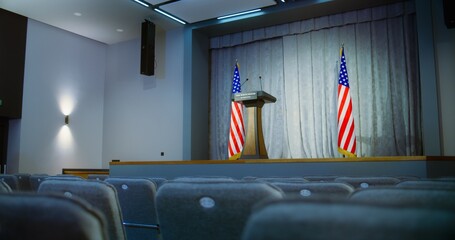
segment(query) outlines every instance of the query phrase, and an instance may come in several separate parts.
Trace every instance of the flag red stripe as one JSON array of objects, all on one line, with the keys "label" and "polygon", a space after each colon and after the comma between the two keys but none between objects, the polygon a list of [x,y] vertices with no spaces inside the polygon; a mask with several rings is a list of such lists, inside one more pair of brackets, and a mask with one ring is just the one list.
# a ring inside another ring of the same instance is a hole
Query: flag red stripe
[{"label": "flag red stripe", "polygon": [[[348,138],[346,139],[352,139],[352,135],[354,131],[354,129],[352,126],[349,130],[348,134]],[[349,145],[351,144],[351,141],[346,141],[344,147],[344,149],[351,150],[353,149],[349,149]]]},{"label": "flag red stripe", "polygon": [[[348,149],[348,147],[352,139],[352,135],[354,131],[354,128],[353,121],[349,127],[347,134],[347,137],[343,147],[343,149]],[[346,134],[346,130],[343,134],[345,135]]]},{"label": "flag red stripe", "polygon": [[[348,93],[343,85],[339,84],[338,89],[339,106],[338,107],[339,111],[338,112],[338,121],[340,121],[340,119],[342,111],[341,111],[344,107]],[[341,95],[341,91],[343,91],[342,95]],[[340,100],[340,96],[341,96],[341,98]]]},{"label": "flag red stripe", "polygon": [[[353,129],[353,121],[349,126],[348,124],[351,119],[352,115],[352,104],[349,102],[347,106],[348,106],[346,113],[346,117],[342,119],[341,127],[339,135],[339,146],[340,146],[344,149],[346,149],[344,145],[343,147],[343,142],[349,142],[350,136],[346,136],[347,134],[347,130]],[[350,129],[346,129],[349,127]],[[344,139],[345,141],[342,140]],[[340,138],[341,136],[341,140]]]},{"label": "flag red stripe", "polygon": [[[243,123],[243,115],[241,111],[241,106],[243,105],[239,103],[235,103],[233,104],[235,109],[233,110],[237,113],[238,119],[238,121],[233,121],[235,129],[237,133],[241,133],[244,132],[243,129],[243,124],[241,125],[242,129],[240,129],[239,123]],[[244,141],[243,135],[241,134],[238,135],[240,143],[243,145]]]},{"label": "flag red stripe", "polygon": [[[241,111],[238,107],[242,105],[238,103],[234,103],[232,104],[233,108],[233,112],[231,122],[231,129],[235,130],[232,133],[234,134],[233,137],[238,145],[243,145],[243,137],[242,132],[244,132],[240,130],[240,128],[239,124],[243,123],[243,116]],[[236,148],[236,150],[240,149],[241,148]]]},{"label": "flag red stripe", "polygon": [[346,130],[347,125],[349,120],[352,113],[352,104],[349,103],[351,102],[348,102],[346,111],[345,116],[342,120],[340,132],[344,133]]},{"label": "flag red stripe", "polygon": [[236,151],[233,152],[238,152],[240,151],[240,147],[239,146],[238,141],[235,140],[236,139],[234,135],[235,135],[234,131],[231,131],[231,139],[235,139],[232,141],[231,147]]}]

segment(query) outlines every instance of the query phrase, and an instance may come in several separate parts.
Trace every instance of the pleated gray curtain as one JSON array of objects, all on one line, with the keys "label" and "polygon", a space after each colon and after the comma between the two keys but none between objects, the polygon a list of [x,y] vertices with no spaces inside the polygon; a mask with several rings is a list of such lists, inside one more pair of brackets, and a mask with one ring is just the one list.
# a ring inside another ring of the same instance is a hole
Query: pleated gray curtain
[{"label": "pleated gray curtain", "polygon": [[227,159],[227,149],[230,118],[230,102],[232,79],[235,61],[239,62],[242,92],[264,90],[277,98],[277,102],[263,106],[263,131],[269,158],[325,158],[342,156],[337,152],[337,90],[340,46],[344,44],[352,98],[358,156],[383,156],[416,155],[422,154],[420,122],[420,94],[416,29],[414,5],[411,1],[317,18],[211,38],[210,141],[210,159]]}]

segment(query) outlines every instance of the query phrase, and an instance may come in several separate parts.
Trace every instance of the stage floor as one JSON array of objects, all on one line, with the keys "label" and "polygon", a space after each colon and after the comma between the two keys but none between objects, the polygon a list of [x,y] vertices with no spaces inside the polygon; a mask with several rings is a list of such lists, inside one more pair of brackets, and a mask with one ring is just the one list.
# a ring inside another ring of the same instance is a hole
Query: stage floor
[{"label": "stage floor", "polygon": [[180,161],[136,161],[126,160],[114,161],[110,163],[110,176],[143,176],[164,177],[170,179],[177,177],[188,176],[227,176],[237,178],[249,176],[261,177],[272,176],[293,177],[298,176],[321,175],[352,176],[412,176],[424,178],[429,177],[455,176],[455,157],[437,156],[388,156],[386,157],[333,158],[289,159],[226,160],[202,160]]}]

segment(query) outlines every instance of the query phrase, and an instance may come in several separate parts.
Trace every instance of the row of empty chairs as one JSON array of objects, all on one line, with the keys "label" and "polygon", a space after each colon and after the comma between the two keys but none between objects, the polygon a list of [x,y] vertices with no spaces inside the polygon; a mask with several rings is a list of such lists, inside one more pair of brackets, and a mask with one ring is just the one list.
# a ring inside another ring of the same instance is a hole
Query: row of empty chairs
[{"label": "row of empty chairs", "polygon": [[54,195],[50,194],[46,195],[27,193],[0,193],[0,239],[45,240],[59,239],[72,240],[109,240],[106,225],[106,217],[97,209],[92,207],[92,205],[81,199],[75,197],[71,198],[59,195]]},{"label": "row of empty chairs", "polygon": [[69,175],[62,175],[50,176],[46,174],[27,174],[22,173],[18,174],[0,174],[0,181],[7,183],[11,190],[13,191],[30,192],[28,191],[36,192],[38,188],[42,181],[43,181],[49,177],[56,178],[60,177],[71,178],[75,178],[82,179],[81,177]]},{"label": "row of empty chairs", "polygon": [[[259,180],[269,182],[306,182],[337,182],[348,183],[355,188],[366,188],[370,186],[387,186],[396,184],[403,181],[424,180],[414,176],[382,177],[352,177],[328,175],[321,175],[319,176],[287,177],[245,177],[241,179],[250,181]],[[36,191],[43,180],[49,177],[68,177],[82,179],[81,177],[69,175],[64,175],[62,174],[54,176],[50,176],[45,174],[0,174],[0,180],[7,182],[13,191]],[[99,174],[88,174],[88,179],[104,180],[109,177],[109,175]],[[204,176],[199,178],[207,179],[207,178],[223,180],[234,180],[234,178],[213,176]],[[159,177],[151,178],[159,187],[167,179]],[[454,177],[442,177],[435,179],[426,179],[429,180],[454,181]],[[180,177],[172,180],[177,181],[184,181],[189,178],[196,178],[192,176],[190,177]]]},{"label": "row of empty chairs", "polygon": [[[316,228],[314,220],[319,218],[302,218],[296,216],[310,205],[333,220],[337,218],[336,213],[343,213],[346,208],[363,214],[364,220],[385,224],[386,214],[381,215],[384,219],[372,217],[375,211],[393,212],[405,216],[412,216],[418,219],[426,214],[433,214],[432,222],[440,224],[434,229],[441,233],[434,236],[453,236],[447,227],[451,225],[440,219],[451,221],[454,213],[454,204],[446,200],[454,198],[455,183],[449,179],[430,180],[426,179],[401,180],[400,178],[364,178],[346,179],[346,177],[311,181],[307,179],[297,177],[291,178],[276,177],[262,178],[251,177],[240,180],[227,177],[183,177],[167,181],[162,178],[108,178],[86,181],[78,177],[56,176],[47,176],[36,191],[40,194],[59,194],[74,200],[81,199],[100,211],[104,217],[107,239],[241,239],[300,239],[306,233],[305,239],[328,239],[333,236],[321,233],[322,238],[315,238],[319,233],[310,231],[282,229],[275,227],[275,231],[282,232],[281,238],[272,237],[272,229],[264,228],[263,222],[275,220],[276,225],[291,226],[294,220],[296,225],[305,224]],[[346,224],[355,227],[363,227],[360,220],[355,220],[355,213],[347,216]],[[272,217],[268,221],[266,216],[272,216],[270,212],[260,213],[271,207],[283,215]],[[421,223],[415,226],[421,227],[419,236],[425,236],[423,228],[432,226]],[[359,239],[367,235],[347,235],[342,239]],[[440,185],[439,190],[429,190],[431,182]],[[424,239],[422,238],[411,238],[402,231],[403,239]],[[326,222],[337,228],[342,228],[337,222]],[[406,206],[408,213],[401,211],[399,206]],[[257,235],[257,231],[266,233],[263,238]],[[417,198],[421,195],[426,195],[428,198]],[[449,214],[439,214],[438,210]],[[426,234],[434,234],[429,229]],[[293,210],[284,211],[285,207]],[[449,239],[436,237],[432,239]],[[419,212],[418,208],[425,209]],[[382,237],[387,235],[376,235]],[[290,238],[284,236],[295,236]]]},{"label": "row of empty chairs", "polygon": [[402,240],[455,239],[455,212],[442,208],[415,207],[411,201],[401,204],[382,205],[368,202],[342,201],[333,202],[320,200],[316,201],[312,200],[293,199],[281,200],[283,201],[270,202],[257,208],[248,220],[241,239],[246,240],[287,239],[304,239],[315,240],[328,239],[332,240],[351,239],[398,239]]},{"label": "row of empty chairs", "polygon": [[[32,191],[36,192],[38,189],[41,182],[48,178],[54,179],[57,178],[83,180],[83,178],[79,176],[63,174],[56,175],[50,176],[46,174],[27,174],[21,173],[19,174],[0,174],[0,181],[7,183],[11,190],[16,191]],[[109,178],[109,175],[103,174],[89,174],[87,179],[104,181],[105,179]],[[160,177],[149,177],[158,187],[167,179]]]}]

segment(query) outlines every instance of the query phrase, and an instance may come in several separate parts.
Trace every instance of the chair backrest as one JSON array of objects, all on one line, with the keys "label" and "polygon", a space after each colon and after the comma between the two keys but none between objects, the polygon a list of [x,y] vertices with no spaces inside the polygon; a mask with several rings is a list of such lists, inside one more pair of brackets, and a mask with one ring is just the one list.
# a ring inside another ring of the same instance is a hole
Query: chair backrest
[{"label": "chair backrest", "polygon": [[18,178],[17,177],[17,176],[10,174],[0,174],[0,181],[2,181],[6,183],[10,187],[13,192],[18,191],[20,191],[20,187]]},{"label": "chair backrest", "polygon": [[57,179],[53,180],[46,179],[40,186],[37,193],[58,193],[63,194],[68,197],[76,196],[85,200],[101,211],[105,216],[107,220],[109,239],[114,240],[120,240],[125,239],[125,231],[123,225],[121,209],[119,203],[116,189],[111,185],[105,182],[94,180],[85,180],[85,181]]},{"label": "chair backrest", "polygon": [[393,177],[339,177],[335,179],[335,182],[342,182],[350,184],[355,188],[357,189],[362,188],[374,187],[383,186],[392,186],[398,184],[400,181],[400,179]]},{"label": "chair backrest", "polygon": [[455,176],[444,176],[446,177],[441,177],[437,178],[437,180],[446,181],[450,181],[455,182]]},{"label": "chair backrest", "polygon": [[390,188],[372,188],[370,189],[363,189],[353,193],[350,198],[352,200],[370,203],[393,205],[408,205],[417,207],[440,208],[447,209],[455,211],[455,191],[448,190],[426,189],[412,189]]},{"label": "chair backrest", "polygon": [[168,181],[160,187],[157,193],[157,210],[161,233],[163,239],[170,240],[177,240],[184,239],[188,240],[213,239],[221,240],[228,239],[239,239],[243,230],[244,225],[255,204],[266,199],[280,199],[284,196],[281,191],[268,183],[260,182],[231,181],[221,182],[178,182]]},{"label": "chair backrest", "polygon": [[247,181],[253,181],[257,179],[259,177],[253,176],[245,176],[241,178],[242,180]]},{"label": "chair backrest", "polygon": [[47,177],[51,180],[59,180],[57,179],[66,180],[86,180],[86,179],[81,177],[81,176],[72,175],[68,174],[57,174],[59,175],[54,175]]},{"label": "chair backrest", "polygon": [[10,187],[6,182],[2,181],[0,181],[0,193],[8,193],[12,192],[11,188]]},{"label": "chair backrest", "polygon": [[258,207],[247,222],[242,240],[291,239],[319,240],[324,239],[337,240],[352,239],[356,240],[367,239],[398,239],[402,240],[455,239],[455,212],[437,209],[417,208],[402,206],[397,207],[372,205],[346,202],[298,201],[278,201]]},{"label": "chair backrest", "polygon": [[261,178],[256,178],[255,181],[260,181],[272,183],[279,182],[300,182],[298,183],[305,182],[309,182],[302,177],[259,177]]},{"label": "chair backrest", "polygon": [[155,202],[156,192],[156,185],[151,179],[129,178],[108,178],[104,181],[114,186],[117,190],[120,205],[122,210],[123,220],[126,232],[127,239],[132,240],[136,239],[140,240],[155,239],[159,239],[159,231],[158,220],[156,214]]},{"label": "chair backrest", "polygon": [[224,182],[228,181],[233,182],[236,180],[230,177],[220,176],[184,176],[182,177],[178,177],[173,179],[172,181],[177,182],[220,182]]},{"label": "chair backrest", "polygon": [[392,176],[400,180],[401,181],[416,180],[420,180],[421,178],[417,176],[405,175],[400,175],[396,176]]},{"label": "chair backrest", "polygon": [[18,174],[13,174],[17,177],[19,186],[19,190],[22,191],[31,191],[30,178],[31,175],[26,173],[16,173]]},{"label": "chair backrest", "polygon": [[312,182],[332,182],[339,176],[331,175],[307,175],[309,176],[304,176],[304,180],[305,179]]},{"label": "chair backrest", "polygon": [[105,174],[88,174],[87,177],[87,179],[94,180],[104,181],[105,179],[109,178],[109,175]]},{"label": "chair backrest", "polygon": [[166,178],[158,177],[144,177],[151,180],[155,183],[157,190],[160,186],[161,188],[161,185],[165,183],[167,180]]},{"label": "chair backrest", "polygon": [[295,182],[275,182],[271,184],[276,186],[282,190],[287,196],[294,197],[308,198],[319,197],[327,197],[346,198],[350,196],[350,194],[354,192],[354,188],[350,185],[345,183],[337,182],[301,182],[303,183]]},{"label": "chair backrest", "polygon": [[401,188],[406,188],[425,189],[438,189],[455,190],[455,182],[450,181],[438,180],[419,180],[415,181],[403,181],[396,185],[396,187]]},{"label": "chair backrest", "polygon": [[36,192],[38,190],[39,186],[45,179],[49,177],[49,175],[45,174],[32,174],[29,179],[30,180],[30,184],[31,190],[32,191]]},{"label": "chair backrest", "polygon": [[82,200],[78,199],[69,199],[62,196],[19,193],[11,193],[7,194],[0,194],[0,239],[42,240],[54,239],[77,240],[103,240],[108,239],[105,229],[105,220],[101,213]]}]

